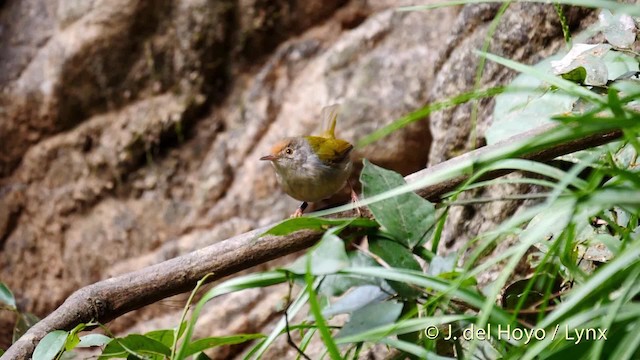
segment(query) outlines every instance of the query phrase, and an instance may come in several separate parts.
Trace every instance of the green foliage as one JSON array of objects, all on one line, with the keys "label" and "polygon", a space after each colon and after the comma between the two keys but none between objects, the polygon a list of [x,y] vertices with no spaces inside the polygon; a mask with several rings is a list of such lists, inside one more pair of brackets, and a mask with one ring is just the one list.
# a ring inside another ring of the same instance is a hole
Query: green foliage
[{"label": "green foliage", "polygon": [[[434,211],[434,206],[426,200],[414,193],[406,193],[401,195],[368,205],[379,224],[400,242],[410,249],[425,241],[435,222]],[[403,177],[396,173],[376,166],[370,163],[365,158],[364,165],[360,178],[363,188],[363,195],[367,198],[372,197],[392,188],[406,184]]]},{"label": "green foliage", "polygon": [[[186,359],[207,359],[203,351],[219,346],[255,341],[246,354],[247,359],[261,358],[277,338],[295,332],[301,336],[292,338],[299,352],[305,352],[312,339],[321,340],[330,359],[356,359],[364,349],[378,343],[397,350],[400,358],[597,358],[633,359],[640,357],[640,332],[628,330],[640,326],[640,174],[638,167],[640,126],[638,68],[638,55],[629,50],[635,38],[630,36],[628,14],[640,16],[640,8],[614,2],[591,0],[564,0],[555,2],[566,39],[580,39],[569,34],[561,3],[611,9],[601,14],[601,30],[609,43],[575,47],[559,64],[556,56],[531,67],[485,52],[477,52],[482,57],[522,73],[509,87],[475,91],[424,107],[360,140],[362,147],[435,111],[489,96],[497,96],[493,124],[486,134],[489,143],[495,143],[542,124],[558,124],[554,129],[531,140],[516,139],[501,148],[464,161],[431,178],[417,179],[408,185],[400,175],[365,161],[361,177],[364,198],[361,202],[376,219],[326,219],[312,216],[286,220],[261,235],[281,236],[306,229],[325,232],[318,243],[291,265],[279,270],[237,277],[216,285],[205,294],[187,318],[187,312],[195,294],[206,279],[199,283],[186,305],[182,319],[176,328],[117,338],[97,334],[77,335],[88,326],[83,324],[68,332],[56,330],[42,340],[36,351],[37,359],[51,359],[80,346],[105,346],[101,358]],[[268,334],[241,334],[192,340],[196,323],[205,304],[217,296],[252,288],[259,288],[283,283],[300,289],[294,298],[289,294],[283,316]],[[506,220],[468,240],[465,248],[450,254],[440,253],[438,244],[451,207],[506,200],[495,198],[457,200],[459,194],[469,190],[507,184],[532,184],[543,190],[536,194],[521,194],[518,199],[535,199]],[[564,167],[516,158],[522,154],[545,150],[549,146],[615,129],[623,129],[623,140],[561,157]],[[466,174],[470,179],[442,198],[437,207],[410,191]],[[527,173],[522,179],[482,180],[488,171],[509,169]],[[11,309],[16,303],[9,289],[0,285],[0,301]],[[347,314],[347,321],[335,322],[334,315]],[[444,4],[433,4],[404,10],[435,8]],[[485,2],[468,0],[447,2],[451,4]],[[307,308],[308,316],[295,316]]]},{"label": "green foliage", "polygon": [[64,349],[67,338],[69,332],[60,330],[56,330],[49,333],[40,341],[33,354],[33,360],[49,360],[56,359],[59,353]]},{"label": "green foliage", "polygon": [[[371,252],[379,257],[389,266],[393,268],[404,268],[414,270],[421,270],[421,267],[410,250],[397,242],[384,239],[373,239],[369,244]],[[411,299],[417,298],[422,292],[420,289],[415,289],[403,282],[391,281],[388,284],[397,292],[400,297]]]},{"label": "green foliage", "polygon": [[5,283],[0,282],[0,303],[4,305],[9,307],[10,310],[16,309],[16,305],[14,296],[10,289],[4,284]]},{"label": "green foliage", "polygon": [[[601,100],[591,95],[586,96],[584,89],[568,83],[559,82],[548,75],[541,76],[541,72],[545,74],[555,73],[570,82],[601,87],[614,84],[621,76],[639,71],[637,55],[620,49],[628,47],[635,41],[635,27],[631,18],[625,14],[613,15],[607,9],[600,12],[600,22],[592,27],[592,31],[601,30],[609,43],[599,44],[588,44],[576,43],[569,52],[560,59],[560,54],[551,57],[530,68],[506,60],[493,57],[493,59],[522,72],[512,83],[503,94],[497,96],[493,116],[495,120],[487,132],[487,143],[492,144],[517,134],[542,125],[552,123],[555,116],[572,112],[577,113],[584,113],[593,107],[582,105],[582,98],[586,98],[592,103],[597,103]],[[556,86],[558,88],[549,88],[548,83]]]},{"label": "green foliage", "polygon": [[12,336],[12,343],[14,343],[30,328],[39,321],[39,318],[32,314],[27,312],[23,312],[19,310],[16,304],[16,300],[14,295],[7,285],[0,281],[0,310],[5,310],[13,312],[16,318]]},{"label": "green foliage", "polygon": [[370,228],[377,227],[377,222],[364,218],[340,219],[333,219],[313,217],[300,217],[298,218],[291,218],[283,221],[262,234],[261,236],[270,235],[279,236],[289,234],[293,232],[306,229],[309,230],[326,231],[331,227],[342,226],[346,226],[366,228]]},{"label": "green foliage", "polygon": [[163,343],[148,336],[137,334],[131,334],[121,338],[115,338],[106,346],[99,358],[100,359],[125,358],[131,355],[141,358],[161,359],[169,357],[171,353],[171,349]]}]

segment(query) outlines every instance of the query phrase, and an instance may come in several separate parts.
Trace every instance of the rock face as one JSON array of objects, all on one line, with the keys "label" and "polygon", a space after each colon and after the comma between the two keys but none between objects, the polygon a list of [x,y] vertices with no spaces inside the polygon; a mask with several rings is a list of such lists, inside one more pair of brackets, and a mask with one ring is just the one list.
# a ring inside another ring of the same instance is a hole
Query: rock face
[{"label": "rock face", "polygon": [[[280,137],[317,132],[321,107],[337,102],[343,104],[337,131],[341,137],[352,141],[432,101],[446,98],[473,89],[478,58],[472,51],[481,47],[498,6],[488,5],[409,12],[394,12],[397,1],[291,0],[65,1],[9,0],[0,3],[0,278],[14,290],[22,308],[44,317],[76,289],[95,281],[140,268],[207,245],[211,238],[219,240],[286,217],[298,205],[277,188],[271,167],[257,160]],[[354,153],[405,175],[469,149],[471,104],[433,114],[429,122],[422,120]],[[507,11],[488,50],[529,64],[557,50],[564,43],[554,8],[546,5],[513,4]],[[274,306],[287,291],[282,287],[226,297],[211,305],[211,314],[222,312],[229,319],[224,328],[218,316],[207,316],[218,334],[259,331],[276,318]],[[497,222],[516,209],[514,205],[495,204],[496,208],[465,207],[454,211],[444,234],[449,248],[478,232],[489,220]],[[178,297],[125,316],[110,325],[115,332],[174,326],[185,297]],[[514,73],[488,63],[480,86],[487,87],[507,82]],[[481,101],[475,133],[480,140],[490,120],[491,101]],[[285,342],[271,350],[274,357],[296,356]],[[573,10],[568,13],[571,28],[586,12]],[[211,356],[226,359],[241,349],[225,349]],[[0,329],[0,346],[8,346],[9,333]],[[10,330],[12,318],[0,317],[0,328]],[[211,326],[202,325],[199,335],[211,335]]]}]

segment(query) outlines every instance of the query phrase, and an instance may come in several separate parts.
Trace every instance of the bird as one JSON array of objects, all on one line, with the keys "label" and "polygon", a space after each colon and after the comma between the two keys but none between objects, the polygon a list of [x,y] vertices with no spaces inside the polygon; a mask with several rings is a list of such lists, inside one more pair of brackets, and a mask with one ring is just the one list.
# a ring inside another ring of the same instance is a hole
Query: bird
[{"label": "bird", "polygon": [[270,154],[261,157],[260,160],[270,161],[275,171],[277,180],[283,191],[293,198],[302,202],[291,217],[298,217],[302,216],[309,203],[317,202],[328,198],[349,184],[353,200],[358,199],[349,181],[353,166],[350,154],[353,149],[353,145],[347,141],[335,137],[335,130],[338,114],[339,105],[336,104],[322,108],[322,122],[326,124],[324,132],[317,136],[306,136],[288,137],[276,142],[271,149]]}]

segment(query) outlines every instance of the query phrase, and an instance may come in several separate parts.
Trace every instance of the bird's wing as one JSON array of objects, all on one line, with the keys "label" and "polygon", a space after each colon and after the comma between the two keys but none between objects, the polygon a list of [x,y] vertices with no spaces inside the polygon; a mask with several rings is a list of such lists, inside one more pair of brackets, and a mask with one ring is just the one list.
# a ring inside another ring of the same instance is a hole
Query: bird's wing
[{"label": "bird's wing", "polygon": [[329,163],[339,163],[345,159],[353,148],[353,145],[346,141],[341,139],[330,138],[310,136],[307,139],[313,150],[322,161]]}]

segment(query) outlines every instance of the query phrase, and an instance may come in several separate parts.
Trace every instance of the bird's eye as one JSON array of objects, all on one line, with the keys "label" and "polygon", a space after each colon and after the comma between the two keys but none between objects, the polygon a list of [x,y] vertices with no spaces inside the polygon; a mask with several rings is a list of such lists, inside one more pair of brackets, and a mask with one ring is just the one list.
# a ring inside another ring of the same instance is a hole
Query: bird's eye
[{"label": "bird's eye", "polygon": [[286,147],[285,152],[287,155],[291,155],[293,154],[293,150],[291,148],[287,148]]}]

